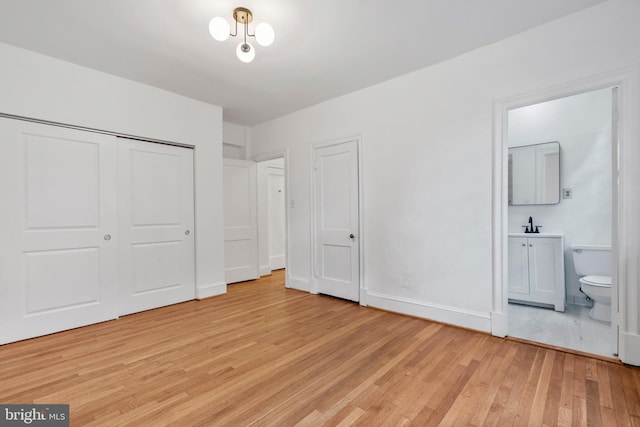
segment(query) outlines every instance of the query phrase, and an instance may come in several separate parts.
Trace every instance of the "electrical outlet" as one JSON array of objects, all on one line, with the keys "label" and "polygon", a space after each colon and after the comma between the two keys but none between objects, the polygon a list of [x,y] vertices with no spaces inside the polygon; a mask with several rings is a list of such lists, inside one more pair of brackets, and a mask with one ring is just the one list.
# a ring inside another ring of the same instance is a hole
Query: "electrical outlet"
[{"label": "electrical outlet", "polygon": [[572,198],[573,190],[570,188],[563,188],[563,199],[570,199]]}]

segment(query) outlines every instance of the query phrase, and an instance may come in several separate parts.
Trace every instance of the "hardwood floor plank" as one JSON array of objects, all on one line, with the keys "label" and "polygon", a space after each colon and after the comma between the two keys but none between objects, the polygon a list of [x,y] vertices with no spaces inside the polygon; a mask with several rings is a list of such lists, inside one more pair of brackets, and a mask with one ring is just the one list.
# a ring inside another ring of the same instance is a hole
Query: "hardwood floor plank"
[{"label": "hardwood floor plank", "polygon": [[626,403],[621,379],[621,375],[625,375],[629,373],[624,370],[619,370],[617,365],[609,368],[609,376],[611,387],[612,399],[614,412],[618,426],[628,426],[632,424],[629,412]]},{"label": "hardwood floor plank", "polygon": [[[501,361],[497,353],[490,357],[490,361],[479,384],[479,389],[473,394],[477,397],[472,400],[467,413],[474,415],[470,418],[470,424],[478,426],[485,423],[496,399],[508,370],[512,365],[518,350],[518,346],[505,346],[505,342],[503,339],[499,346],[496,346],[496,351],[505,354]],[[466,418],[461,418],[461,425],[466,425]],[[478,396],[484,396],[481,400]],[[479,409],[475,410],[476,406]]]},{"label": "hardwood floor plank", "polygon": [[555,355],[555,359],[553,365],[553,369],[549,378],[549,384],[544,405],[544,412],[542,421],[544,425],[555,425],[557,421],[559,410],[563,377],[564,377],[564,363],[566,355],[565,353],[559,353]]},{"label": "hardwood floor plank", "polygon": [[598,388],[598,382],[591,379],[587,379],[586,384],[586,391],[587,425],[590,426],[602,426],[602,417],[601,413],[599,396],[600,394]]},{"label": "hardwood floor plank", "polygon": [[582,427],[587,425],[586,403],[586,399],[582,397],[574,395],[572,409],[573,409],[572,416],[572,425],[578,427]]},{"label": "hardwood floor plank", "polygon": [[503,425],[507,424],[512,425],[519,423],[526,424],[529,417],[530,409],[535,393],[535,382],[541,369],[542,359],[537,348],[528,345],[523,351],[523,357],[522,361],[517,361],[513,367],[512,374],[501,386],[505,391],[502,396],[500,406],[504,409],[499,412],[499,418],[496,424]]},{"label": "hardwood floor plank", "polygon": [[284,272],[277,272],[258,281],[230,285],[227,294],[199,301],[192,301],[126,316],[119,319],[43,337],[0,346],[0,403],[70,403],[72,426],[314,426],[359,425],[368,426],[603,425],[631,426],[640,423],[640,369],[572,354],[360,306],[350,302],[284,288]]},{"label": "hardwood floor plank", "polygon": [[560,393],[559,402],[558,418],[557,419],[558,425],[571,425],[572,419],[573,393],[573,388],[574,380],[573,376],[574,368],[575,356],[571,354],[566,354],[563,365],[561,389]]},{"label": "hardwood floor plank", "polygon": [[[542,364],[541,371],[537,374],[537,378],[533,378],[532,379],[531,383],[536,383],[533,400],[531,406],[531,410],[527,423],[530,425],[542,425],[545,409],[545,405],[547,401],[547,394],[550,386],[552,371],[556,354],[557,353],[545,353]],[[535,377],[536,374],[532,372],[533,376]],[[527,420],[524,416],[522,420]]]}]

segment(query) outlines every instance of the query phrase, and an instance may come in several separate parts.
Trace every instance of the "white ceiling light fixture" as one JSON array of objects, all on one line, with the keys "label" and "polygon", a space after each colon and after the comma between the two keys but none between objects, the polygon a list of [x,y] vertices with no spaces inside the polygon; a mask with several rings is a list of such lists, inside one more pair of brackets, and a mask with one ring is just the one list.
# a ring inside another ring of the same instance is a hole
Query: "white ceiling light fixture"
[{"label": "white ceiling light fixture", "polygon": [[255,56],[255,51],[253,46],[247,42],[247,37],[254,37],[257,43],[263,46],[268,46],[273,43],[275,36],[273,28],[268,23],[261,23],[256,26],[253,34],[249,33],[248,24],[253,21],[253,14],[249,9],[242,7],[237,7],[233,12],[233,18],[235,22],[235,33],[230,32],[230,26],[224,18],[216,17],[211,20],[209,26],[209,30],[213,38],[219,41],[224,41],[230,37],[236,37],[238,34],[238,24],[243,25],[243,41],[237,46],[236,53],[239,59],[243,62],[247,63],[252,61]]}]

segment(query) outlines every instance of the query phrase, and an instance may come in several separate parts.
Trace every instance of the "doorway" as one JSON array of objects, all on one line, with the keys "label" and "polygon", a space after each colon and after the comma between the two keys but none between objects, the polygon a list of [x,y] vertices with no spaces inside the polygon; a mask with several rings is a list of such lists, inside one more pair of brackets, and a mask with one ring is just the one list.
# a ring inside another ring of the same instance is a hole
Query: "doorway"
[{"label": "doorway", "polygon": [[[574,264],[572,247],[576,245],[594,245],[611,248],[613,239],[613,172],[616,168],[616,161],[612,155],[615,123],[613,113],[617,88],[604,88],[511,109],[507,112],[508,186],[508,309],[508,335],[514,337],[598,355],[610,357],[617,353],[611,321],[594,320],[590,315],[593,302],[582,290]],[[555,162],[543,161],[552,150]],[[610,250],[603,253],[612,261]],[[538,229],[540,233],[522,233]],[[608,270],[599,275],[612,275]]]},{"label": "doorway", "polygon": [[287,208],[286,162],[284,156],[277,156],[257,163],[258,185],[258,251],[260,276],[268,275],[277,270],[282,270],[286,269],[287,249]]}]

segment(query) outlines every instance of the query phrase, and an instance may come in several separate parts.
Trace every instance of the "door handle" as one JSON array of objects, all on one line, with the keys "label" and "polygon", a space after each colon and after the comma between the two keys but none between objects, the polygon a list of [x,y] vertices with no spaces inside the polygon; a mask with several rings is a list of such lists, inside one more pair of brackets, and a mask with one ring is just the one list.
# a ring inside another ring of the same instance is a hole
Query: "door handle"
[{"label": "door handle", "polygon": [[349,238],[354,239],[355,237],[355,236],[353,233],[349,235]]}]

